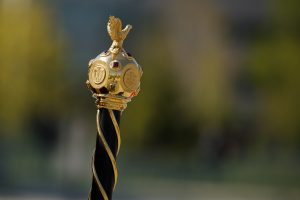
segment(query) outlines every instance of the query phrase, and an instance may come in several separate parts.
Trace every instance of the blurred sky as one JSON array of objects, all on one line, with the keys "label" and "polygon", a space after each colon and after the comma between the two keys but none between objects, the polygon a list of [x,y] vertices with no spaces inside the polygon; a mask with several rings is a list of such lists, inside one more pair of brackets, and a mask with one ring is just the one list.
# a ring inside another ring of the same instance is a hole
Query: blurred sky
[{"label": "blurred sky", "polygon": [[91,183],[91,171],[90,166],[96,133],[95,121],[96,109],[90,93],[85,87],[88,61],[110,47],[111,42],[106,30],[108,16],[113,15],[122,19],[124,25],[131,23],[133,27],[124,44],[124,48],[134,56],[144,72],[139,96],[135,97],[122,116],[121,125],[122,144],[118,164],[120,176],[114,199],[203,199],[207,200],[214,199],[273,199],[298,199],[300,195],[300,113],[299,104],[300,100],[299,85],[300,59],[299,55],[300,21],[299,2],[295,0],[280,1],[276,0],[215,0],[211,1],[187,0],[144,1],[136,0],[111,1],[97,0],[0,0],[0,157],[0,199],[86,199]]}]

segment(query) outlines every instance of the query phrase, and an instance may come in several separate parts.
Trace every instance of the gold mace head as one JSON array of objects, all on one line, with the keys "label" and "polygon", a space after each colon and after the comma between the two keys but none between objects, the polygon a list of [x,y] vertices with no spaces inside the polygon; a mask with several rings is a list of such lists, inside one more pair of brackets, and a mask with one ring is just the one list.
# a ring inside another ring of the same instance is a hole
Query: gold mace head
[{"label": "gold mace head", "polygon": [[110,15],[107,25],[107,30],[113,42],[109,50],[103,52],[89,62],[88,67],[88,79],[86,82],[87,86],[93,94],[96,99],[96,104],[98,108],[104,108],[122,111],[127,107],[127,103],[131,101],[131,99],[139,93],[140,89],[140,81],[142,74],[142,69],[131,54],[126,52],[123,48],[122,45],[132,26],[128,25],[122,30],[122,23],[120,19]]}]

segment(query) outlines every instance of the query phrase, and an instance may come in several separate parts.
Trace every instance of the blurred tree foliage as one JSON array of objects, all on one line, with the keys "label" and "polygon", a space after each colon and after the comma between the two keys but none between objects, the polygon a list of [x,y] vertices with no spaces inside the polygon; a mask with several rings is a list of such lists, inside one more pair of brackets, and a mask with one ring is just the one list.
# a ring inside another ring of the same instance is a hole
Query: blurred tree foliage
[{"label": "blurred tree foliage", "polygon": [[259,109],[256,118],[259,122],[259,131],[266,142],[275,141],[275,144],[280,144],[285,146],[295,144],[289,147],[300,146],[300,111],[299,107],[300,97],[300,80],[299,76],[300,70],[300,59],[299,55],[300,49],[299,43],[300,37],[299,27],[300,23],[299,1],[293,0],[283,1],[272,1],[269,18],[264,25],[265,30],[252,46],[248,64],[248,70],[254,87],[258,95]]},{"label": "blurred tree foliage", "polygon": [[[144,30],[143,37],[138,41],[140,49],[141,55],[136,55],[144,60],[142,64],[144,74],[142,78],[141,91],[133,104],[129,104],[130,109],[126,110],[121,123],[129,134],[124,137],[125,143],[129,143],[134,147],[155,149],[168,148],[172,150],[193,147],[197,140],[197,128],[195,120],[193,120],[185,103],[181,102],[182,94],[179,85],[180,84],[176,79],[177,72],[174,68],[175,63],[173,63],[170,47],[168,44],[167,33],[158,28],[157,30]],[[156,22],[156,26],[160,27],[162,24]],[[151,32],[151,42],[148,38]],[[184,135],[187,131],[189,133]]]},{"label": "blurred tree foliage", "polygon": [[65,107],[65,101],[61,101],[64,97],[64,86],[66,82],[64,71],[64,52],[63,43],[60,36],[56,31],[49,12],[37,4],[31,4],[30,1],[18,1],[18,6],[14,6],[13,2],[6,1],[1,5],[0,20],[0,64],[1,68],[0,79],[0,120],[2,129],[12,129],[16,130],[32,120],[32,118],[43,120],[41,119],[46,116],[53,116],[49,118],[55,118],[58,114],[62,114]]},{"label": "blurred tree foliage", "polygon": [[[133,104],[128,105],[133,108],[125,111],[123,120],[126,131],[130,133],[123,138],[129,143],[152,148],[162,148],[184,152],[189,149],[197,148],[200,144],[203,133],[210,135],[208,141],[216,133],[222,135],[224,121],[229,122],[228,118],[231,113],[232,87],[230,78],[228,47],[224,42],[224,28],[221,16],[210,2],[203,3],[199,9],[199,2],[194,1],[184,4],[179,1],[173,1],[171,7],[164,7],[165,18],[152,17],[145,26],[141,25],[144,31],[138,34],[144,36],[138,43],[139,51],[141,55],[144,73],[142,79],[141,92]],[[197,23],[189,20],[197,18]],[[136,110],[141,111],[136,115]]]}]

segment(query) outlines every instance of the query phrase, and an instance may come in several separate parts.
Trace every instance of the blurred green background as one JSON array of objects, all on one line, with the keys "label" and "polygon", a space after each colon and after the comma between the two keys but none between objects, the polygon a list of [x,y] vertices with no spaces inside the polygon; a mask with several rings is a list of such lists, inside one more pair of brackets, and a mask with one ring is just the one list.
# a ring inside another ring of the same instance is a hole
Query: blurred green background
[{"label": "blurred green background", "polygon": [[123,115],[121,125],[122,144],[118,162],[120,177],[113,199],[120,200],[133,199],[146,200],[249,200],[291,200],[300,198],[300,75],[300,2],[295,0],[209,0],[205,1],[191,0],[154,0],[150,1],[130,0],[117,1],[91,0],[1,0],[0,11],[0,200],[31,200],[86,199],[91,185],[91,161],[96,135],[95,118],[96,110],[90,93],[85,87],[88,61],[109,47],[111,42],[106,30],[106,25],[109,15],[114,15],[123,19],[123,25],[130,23],[134,27],[124,44],[125,49],[133,54],[144,70],[140,95],[134,98]]}]

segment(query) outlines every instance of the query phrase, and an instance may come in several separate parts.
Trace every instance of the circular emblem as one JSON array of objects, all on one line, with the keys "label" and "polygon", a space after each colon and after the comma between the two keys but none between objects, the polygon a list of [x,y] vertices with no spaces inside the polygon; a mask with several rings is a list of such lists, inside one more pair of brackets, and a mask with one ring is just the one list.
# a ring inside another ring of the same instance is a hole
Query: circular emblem
[{"label": "circular emblem", "polygon": [[89,79],[90,83],[94,88],[99,89],[102,85],[103,81],[104,81],[106,76],[106,72],[105,68],[101,65],[93,65],[95,66],[91,66],[89,74]]},{"label": "circular emblem", "polygon": [[123,76],[123,84],[125,87],[124,89],[129,92],[137,90],[140,83],[140,75],[138,70],[132,67],[130,67],[126,69]]}]

